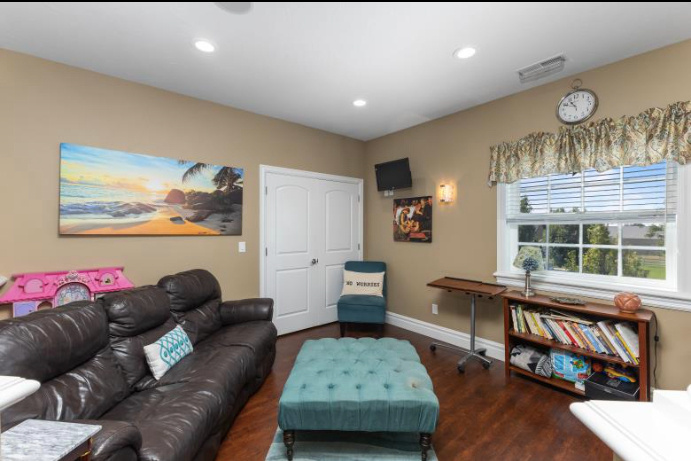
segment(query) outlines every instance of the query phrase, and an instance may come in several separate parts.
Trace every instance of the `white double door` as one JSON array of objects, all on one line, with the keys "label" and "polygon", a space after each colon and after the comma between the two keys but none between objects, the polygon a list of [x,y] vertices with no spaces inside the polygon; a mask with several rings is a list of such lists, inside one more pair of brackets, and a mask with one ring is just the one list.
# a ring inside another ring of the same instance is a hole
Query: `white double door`
[{"label": "white double door", "polygon": [[264,231],[264,246],[262,270],[262,295],[274,299],[274,322],[280,335],[336,321],[337,317],[336,305],[342,290],[344,265],[347,260],[361,260],[362,236],[362,205],[361,200],[362,180],[267,167],[263,167],[264,191],[263,221]]}]

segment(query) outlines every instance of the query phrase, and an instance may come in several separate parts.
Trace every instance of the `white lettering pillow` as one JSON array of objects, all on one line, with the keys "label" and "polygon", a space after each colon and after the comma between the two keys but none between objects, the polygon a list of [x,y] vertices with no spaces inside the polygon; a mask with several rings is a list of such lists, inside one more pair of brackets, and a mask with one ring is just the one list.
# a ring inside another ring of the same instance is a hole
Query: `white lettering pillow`
[{"label": "white lettering pillow", "polygon": [[170,369],[184,357],[193,351],[193,347],[189,337],[179,325],[153,343],[144,347],[147,362],[155,379],[159,379]]},{"label": "white lettering pillow", "polygon": [[344,270],[344,283],[342,295],[366,295],[383,296],[383,289],[385,272],[367,273]]}]

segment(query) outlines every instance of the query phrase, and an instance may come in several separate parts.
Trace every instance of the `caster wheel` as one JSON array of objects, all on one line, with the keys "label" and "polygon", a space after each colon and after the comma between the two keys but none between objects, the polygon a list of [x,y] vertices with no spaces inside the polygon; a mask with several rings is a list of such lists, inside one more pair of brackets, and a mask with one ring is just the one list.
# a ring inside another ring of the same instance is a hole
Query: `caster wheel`
[{"label": "caster wheel", "polygon": [[434,351],[432,352],[436,351],[437,347],[435,346],[437,345],[431,344],[429,347],[431,351]]},{"label": "caster wheel", "polygon": [[477,353],[482,356],[486,356],[486,351],[484,350],[480,350],[482,351],[478,351]]},{"label": "caster wheel", "polygon": [[464,366],[458,366],[457,368],[459,372],[460,373],[464,373]]},{"label": "caster wheel", "polygon": [[491,364],[489,363],[484,363],[483,361],[482,365],[484,369],[489,369]]}]

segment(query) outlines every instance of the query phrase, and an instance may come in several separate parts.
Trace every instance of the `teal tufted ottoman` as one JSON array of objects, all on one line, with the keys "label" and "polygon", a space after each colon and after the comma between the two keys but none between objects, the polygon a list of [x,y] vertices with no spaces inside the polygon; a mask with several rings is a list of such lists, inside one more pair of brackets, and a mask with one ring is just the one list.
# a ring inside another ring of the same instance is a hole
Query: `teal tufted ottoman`
[{"label": "teal tufted ottoman", "polygon": [[279,427],[283,430],[288,459],[292,460],[295,431],[314,430],[378,432],[415,432],[421,434],[422,461],[426,460],[432,434],[436,427],[439,411],[439,404],[430,378],[413,346],[407,341],[385,338],[376,340],[372,338],[346,338],[336,339],[307,340],[300,351],[283,391],[279,404]]}]

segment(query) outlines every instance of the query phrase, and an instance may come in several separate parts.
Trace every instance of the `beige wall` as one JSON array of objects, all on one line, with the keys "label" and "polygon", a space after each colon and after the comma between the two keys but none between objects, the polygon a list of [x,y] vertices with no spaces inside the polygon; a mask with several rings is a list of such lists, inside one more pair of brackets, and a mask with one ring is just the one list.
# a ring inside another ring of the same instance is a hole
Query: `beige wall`
[{"label": "beige wall", "polygon": [[[161,275],[193,267],[206,267],[218,276],[228,298],[258,295],[258,164],[268,164],[365,178],[365,257],[389,263],[391,311],[468,333],[468,301],[424,286],[436,277],[451,275],[492,281],[496,265],[496,190],[486,187],[489,146],[540,130],[556,130],[559,125],[554,117],[554,105],[569,88],[571,78],[536,88],[363,144],[355,140],[19,54],[0,49],[0,183],[4,199],[0,227],[1,240],[0,275],[16,272],[123,264],[129,277],[137,284],[155,283]],[[61,141],[147,154],[238,166],[247,169],[243,237],[59,237],[57,232],[59,145]],[[691,97],[691,41],[581,74],[586,86],[600,95],[599,117],[624,115]],[[458,200],[447,207],[434,202],[434,242],[430,245],[392,242],[391,216],[392,202],[376,191],[373,164],[405,156],[411,157],[415,188],[399,196],[435,194],[439,182],[457,181]],[[686,339],[691,328],[691,313],[657,309],[662,337],[659,387],[680,388],[691,382],[691,349]],[[479,302],[478,335],[502,343],[502,323],[499,302]],[[237,254],[237,241],[247,241],[248,253]],[[431,302],[440,303],[439,316],[431,315]]]},{"label": "beige wall", "polygon": [[[365,247],[367,259],[385,260],[389,266],[389,309],[394,312],[464,332],[469,332],[469,303],[467,299],[427,287],[425,283],[445,275],[492,281],[496,265],[497,231],[496,188],[487,188],[489,147],[500,142],[514,140],[535,131],[556,131],[559,126],[554,114],[556,102],[570,89],[571,78],[542,86],[369,142],[366,146],[366,224]],[[650,107],[663,106],[675,101],[691,99],[691,40],[683,43],[623,61],[578,75],[586,87],[598,92],[600,104],[596,118],[636,114]],[[375,191],[373,164],[406,156],[410,157],[414,186],[412,190],[397,193],[396,197],[434,195],[439,184],[448,181],[457,181],[458,201],[445,207],[435,201],[432,244],[396,243],[392,240],[392,200]],[[658,387],[681,388],[691,383],[691,345],[687,342],[691,328],[691,313],[656,309],[660,322],[660,332],[662,337]],[[503,343],[500,302],[479,302],[478,336]],[[435,302],[439,304],[439,315],[432,315],[430,305]]]},{"label": "beige wall", "polygon": [[[53,270],[124,264],[126,273],[137,285],[154,283],[165,274],[196,267],[207,268],[218,277],[227,298],[257,296],[259,292],[258,259],[259,231],[259,164],[266,164],[363,178],[364,143],[344,137],[180,95],[20,54],[0,50],[0,184],[3,200],[0,215],[0,275],[28,271]],[[243,235],[214,237],[59,237],[57,229],[59,165],[59,145],[66,142],[139,153],[242,167],[246,170],[245,185]],[[247,254],[238,254],[238,241],[247,241]]]}]

